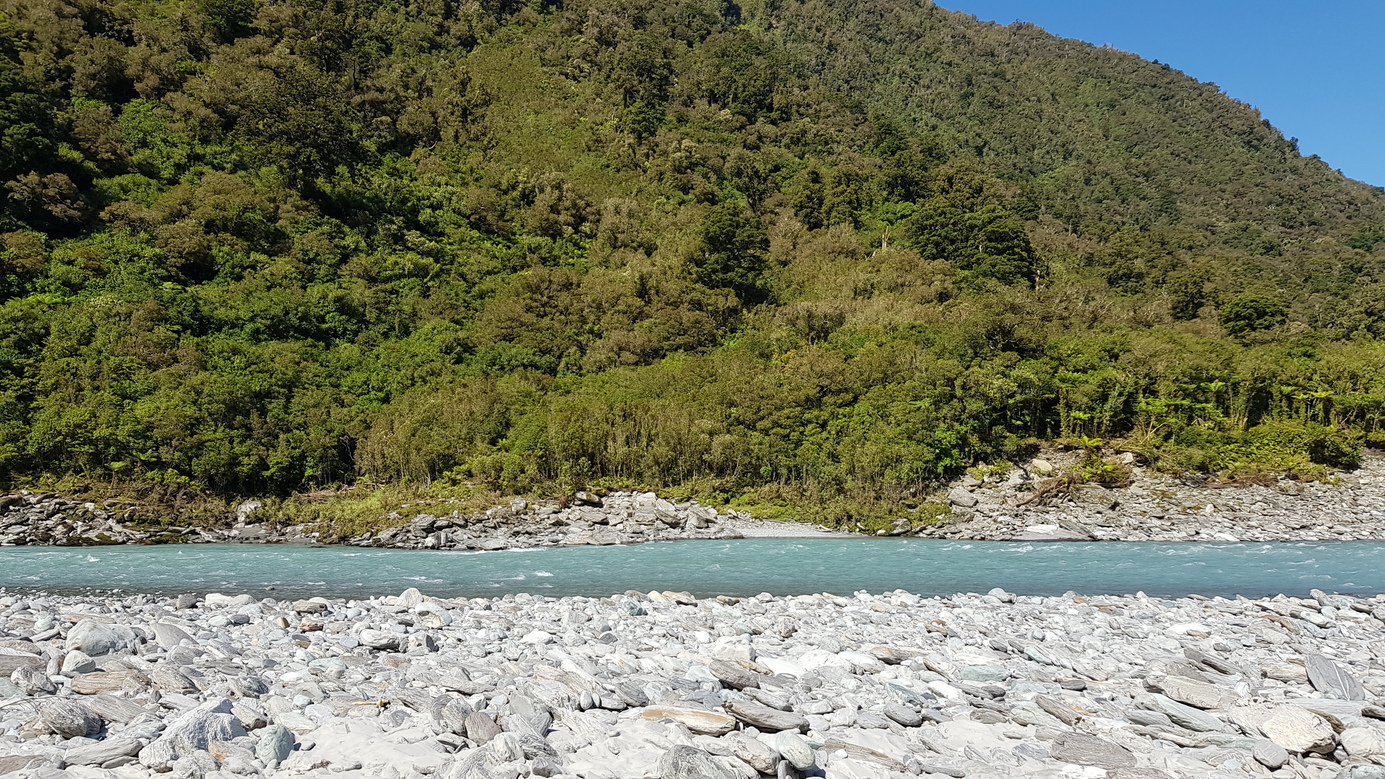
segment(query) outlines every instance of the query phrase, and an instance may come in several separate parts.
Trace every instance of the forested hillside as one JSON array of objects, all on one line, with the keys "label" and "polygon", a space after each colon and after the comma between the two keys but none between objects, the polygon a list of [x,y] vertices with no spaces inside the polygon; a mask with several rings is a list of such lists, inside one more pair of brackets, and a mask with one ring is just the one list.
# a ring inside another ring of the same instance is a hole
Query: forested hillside
[{"label": "forested hillside", "polygon": [[800,500],[908,500],[966,466],[1012,459],[1034,441],[1120,439],[1170,468],[1236,473],[1352,463],[1357,447],[1385,431],[1385,191],[1343,178],[1216,87],[1125,53],[1053,37],[1033,25],[997,26],[917,0],[632,0],[452,3],[441,0],[0,0],[0,474],[13,485],[59,474],[235,495],[290,492],[353,482],[471,482],[510,492],[571,490],[596,481]]}]

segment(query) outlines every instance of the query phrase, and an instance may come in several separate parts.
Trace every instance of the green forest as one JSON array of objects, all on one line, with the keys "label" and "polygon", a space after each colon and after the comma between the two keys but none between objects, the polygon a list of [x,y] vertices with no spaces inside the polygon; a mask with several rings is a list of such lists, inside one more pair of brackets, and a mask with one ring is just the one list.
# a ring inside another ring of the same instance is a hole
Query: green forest
[{"label": "green forest", "polygon": [[1054,36],[1031,24],[996,25],[915,0],[537,0],[0,0],[0,484],[13,488],[65,477],[218,496],[287,495],[348,484],[479,485],[498,492],[559,494],[602,483],[808,505],[909,505],[968,467],[1016,460],[1045,440],[1130,448],[1166,470],[1239,476],[1348,467],[1385,435],[1385,190],[1347,179],[1273,128],[1256,110],[1164,64]]}]

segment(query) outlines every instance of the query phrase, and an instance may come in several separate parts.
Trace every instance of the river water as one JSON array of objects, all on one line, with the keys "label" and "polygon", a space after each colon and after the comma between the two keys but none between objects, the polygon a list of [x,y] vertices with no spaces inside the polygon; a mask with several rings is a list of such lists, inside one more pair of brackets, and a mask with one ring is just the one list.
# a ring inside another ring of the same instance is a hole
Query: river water
[{"label": "river water", "polygon": [[1259,597],[1277,594],[1304,595],[1313,589],[1352,594],[1385,593],[1385,544],[1374,542],[1300,543],[1034,543],[893,539],[831,538],[668,542],[614,547],[563,547],[485,552],[446,552],[330,547],[232,545],[131,546],[86,548],[0,547],[0,586],[10,592],[93,593],[128,592],[171,594],[189,592],[254,593],[276,598],[318,596],[352,598],[396,593],[411,586],[438,597],[482,597],[524,592],[540,595],[608,595],[632,589],[690,591],[696,596],[873,592],[901,589],[925,595],[983,592],[995,587],[1023,595],[1058,595],[1070,590],[1086,594],[1133,594],[1172,597],[1190,594]]}]

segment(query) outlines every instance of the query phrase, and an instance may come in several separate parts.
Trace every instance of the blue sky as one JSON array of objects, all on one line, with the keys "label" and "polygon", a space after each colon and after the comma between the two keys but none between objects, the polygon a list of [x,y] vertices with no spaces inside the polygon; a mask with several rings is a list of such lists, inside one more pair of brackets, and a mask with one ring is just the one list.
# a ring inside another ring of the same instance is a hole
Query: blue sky
[{"label": "blue sky", "polygon": [[1298,137],[1303,154],[1315,154],[1350,177],[1385,187],[1385,0],[1164,0],[1155,3],[1126,0],[940,0],[939,5],[1005,24],[1019,19],[1037,24],[1053,34],[1111,46],[1164,62],[1199,80],[1214,83],[1232,97],[1252,105],[1287,136]]}]

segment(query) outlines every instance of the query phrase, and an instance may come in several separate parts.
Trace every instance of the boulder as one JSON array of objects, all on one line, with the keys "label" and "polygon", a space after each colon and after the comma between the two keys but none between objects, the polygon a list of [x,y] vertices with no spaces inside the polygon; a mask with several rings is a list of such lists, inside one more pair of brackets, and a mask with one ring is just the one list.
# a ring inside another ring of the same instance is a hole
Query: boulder
[{"label": "boulder", "polygon": [[276,724],[263,729],[259,733],[259,739],[255,748],[255,756],[266,765],[273,766],[286,760],[291,753],[296,742],[296,738],[293,733],[281,725]]},{"label": "boulder", "polygon": [[103,724],[99,715],[89,707],[81,703],[68,699],[48,699],[39,708],[39,716],[43,724],[55,733],[67,738],[91,736],[97,734],[102,730]]},{"label": "boulder", "polygon": [[157,771],[165,769],[181,758],[203,751],[214,741],[229,741],[246,735],[243,725],[231,712],[232,702],[224,698],[213,698],[184,713],[169,723],[160,737],[142,749],[139,754],[140,764]]},{"label": "boulder", "polygon": [[1327,695],[1347,700],[1358,701],[1367,700],[1367,694],[1360,682],[1338,664],[1321,654],[1310,654],[1304,658],[1309,681],[1315,689]]},{"label": "boulder", "polygon": [[172,649],[185,641],[191,644],[196,644],[195,639],[180,627],[165,623],[154,623],[153,628],[155,640],[160,647],[166,650]]},{"label": "boulder", "polygon": [[1260,727],[1267,738],[1292,753],[1330,753],[1335,747],[1334,730],[1331,724],[1321,716],[1296,706],[1280,706]]},{"label": "boulder", "polygon": [[66,638],[65,651],[79,651],[93,658],[133,651],[137,643],[137,637],[133,630],[124,626],[97,622],[90,620],[83,620],[70,630]]},{"label": "boulder", "polygon": [[777,752],[785,760],[796,769],[800,771],[806,771],[814,766],[816,759],[814,751],[807,741],[796,733],[786,732],[761,734],[758,738]]},{"label": "boulder", "polygon": [[949,504],[964,508],[972,508],[978,505],[979,501],[977,497],[967,490],[961,487],[958,487],[951,490],[947,496]]},{"label": "boulder", "polygon": [[740,721],[766,731],[806,731],[809,723],[801,714],[780,711],[757,703],[746,701],[729,700],[724,705],[725,710]]},{"label": "boulder", "polygon": [[1343,731],[1339,737],[1342,746],[1351,757],[1368,758],[1385,755],[1385,733],[1370,727],[1351,727]]}]

